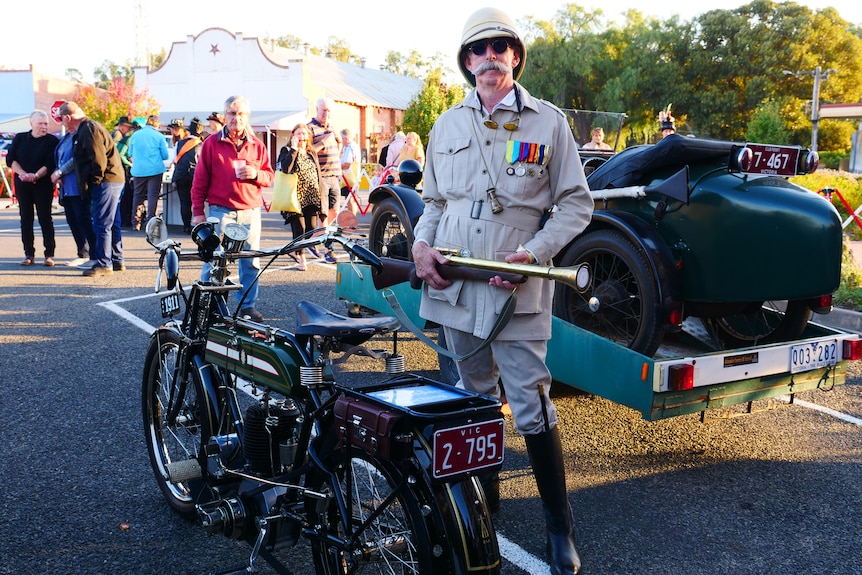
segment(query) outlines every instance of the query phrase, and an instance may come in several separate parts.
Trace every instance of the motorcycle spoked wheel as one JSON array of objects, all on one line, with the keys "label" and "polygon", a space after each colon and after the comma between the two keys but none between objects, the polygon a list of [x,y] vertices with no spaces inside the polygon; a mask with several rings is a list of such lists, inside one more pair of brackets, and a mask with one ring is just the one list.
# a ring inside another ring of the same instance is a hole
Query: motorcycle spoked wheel
[{"label": "motorcycle spoked wheel", "polygon": [[393,198],[386,198],[374,206],[370,228],[369,237],[370,248],[375,255],[403,260],[412,261],[412,246],[413,240],[412,225],[400,205]]},{"label": "motorcycle spoked wheel", "polygon": [[170,464],[192,459],[200,461],[212,427],[202,383],[196,370],[189,370],[191,379],[186,386],[183,398],[173,398],[182,404],[175,422],[171,424],[167,420],[169,400],[179,392],[179,383],[173,379],[179,354],[180,338],[171,330],[160,330],[150,342],[146,356],[142,389],[142,407],[146,442],[150,460],[158,485],[171,507],[181,515],[190,519],[196,517],[195,505],[203,501],[204,482],[200,478],[174,483],[170,482],[168,471]]},{"label": "motorcycle spoked wheel", "polygon": [[782,342],[800,338],[812,314],[811,310],[805,302],[800,300],[792,300],[784,302],[767,301],[754,313],[742,313],[716,318],[704,318],[703,321],[707,329],[712,329],[726,347],[730,348]]},{"label": "motorcycle spoked wheel", "polygon": [[663,329],[659,321],[660,304],[658,300],[656,282],[651,268],[642,252],[622,234],[614,230],[602,229],[585,234],[574,241],[562,255],[559,265],[564,268],[584,263],[589,264],[592,274],[592,284],[589,290],[582,294],[561,282],[556,285],[553,306],[553,312],[557,317],[646,355],[650,356],[654,354],[661,340]]},{"label": "motorcycle spoked wheel", "polygon": [[[412,489],[404,489],[380,512],[381,506],[402,479],[401,473],[391,464],[377,460],[360,450],[353,448],[334,452],[332,463],[338,477],[338,487],[344,497],[351,524],[346,526],[333,499],[325,514],[325,522],[331,535],[342,540],[358,537],[359,544],[353,552],[343,551],[336,545],[325,539],[312,539],[312,552],[317,575],[344,575],[351,573],[382,575],[413,575],[433,573],[433,557],[428,527],[422,513],[422,505]],[[312,489],[323,489],[330,485],[327,476],[321,475],[311,479]],[[366,529],[356,532],[374,511],[380,513]]]}]

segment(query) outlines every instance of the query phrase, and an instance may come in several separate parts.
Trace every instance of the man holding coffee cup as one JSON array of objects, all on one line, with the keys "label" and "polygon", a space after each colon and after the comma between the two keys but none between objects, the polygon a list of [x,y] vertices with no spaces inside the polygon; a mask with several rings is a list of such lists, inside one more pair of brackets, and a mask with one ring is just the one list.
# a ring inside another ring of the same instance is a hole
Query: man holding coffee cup
[{"label": "man holding coffee cup", "polygon": [[[218,219],[221,226],[231,223],[237,223],[246,227],[250,233],[244,249],[259,250],[261,227],[261,207],[263,203],[262,188],[272,186],[274,174],[265,145],[254,134],[250,126],[250,106],[248,100],[241,96],[232,96],[225,101],[226,126],[203,142],[194,177],[191,193],[194,225],[205,221],[207,215]],[[241,306],[240,316],[255,321],[262,321],[263,317],[255,308],[258,291],[257,273],[260,267],[259,258],[241,258],[238,264],[240,282],[244,289],[236,293]],[[208,280],[209,266],[205,264],[202,277]]]}]

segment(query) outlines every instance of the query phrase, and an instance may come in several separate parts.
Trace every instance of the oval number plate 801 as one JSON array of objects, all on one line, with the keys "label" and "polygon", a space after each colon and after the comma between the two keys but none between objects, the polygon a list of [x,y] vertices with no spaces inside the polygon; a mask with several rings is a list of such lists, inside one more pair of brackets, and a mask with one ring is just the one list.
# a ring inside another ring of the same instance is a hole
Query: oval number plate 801
[{"label": "oval number plate 801", "polygon": [[504,442],[504,421],[501,419],[436,430],[433,436],[433,475],[436,479],[473,471],[501,464],[503,460]]}]

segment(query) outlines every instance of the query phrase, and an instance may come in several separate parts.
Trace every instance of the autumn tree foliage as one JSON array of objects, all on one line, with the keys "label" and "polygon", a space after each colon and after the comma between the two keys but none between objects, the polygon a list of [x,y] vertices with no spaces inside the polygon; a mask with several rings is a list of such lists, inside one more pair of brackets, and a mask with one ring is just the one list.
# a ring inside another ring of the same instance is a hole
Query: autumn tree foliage
[{"label": "autumn tree foliage", "polygon": [[83,87],[77,92],[75,99],[87,116],[110,128],[114,126],[119,117],[125,115],[132,119],[140,116],[157,115],[161,106],[146,90],[136,91],[133,84],[122,77],[115,77],[109,82],[107,90],[88,85]]}]

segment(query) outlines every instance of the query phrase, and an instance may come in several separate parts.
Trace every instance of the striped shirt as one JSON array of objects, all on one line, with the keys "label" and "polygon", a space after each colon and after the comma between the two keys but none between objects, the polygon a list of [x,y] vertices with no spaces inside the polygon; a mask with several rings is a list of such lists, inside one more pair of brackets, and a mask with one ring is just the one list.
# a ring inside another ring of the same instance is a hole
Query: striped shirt
[{"label": "striped shirt", "polygon": [[335,134],[330,127],[321,125],[315,117],[307,124],[312,136],[313,148],[317,153],[320,165],[322,177],[341,177],[342,172],[340,160],[340,145]]}]

